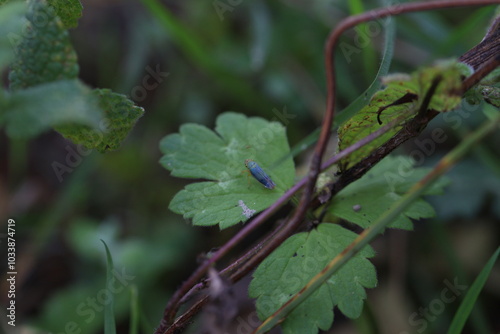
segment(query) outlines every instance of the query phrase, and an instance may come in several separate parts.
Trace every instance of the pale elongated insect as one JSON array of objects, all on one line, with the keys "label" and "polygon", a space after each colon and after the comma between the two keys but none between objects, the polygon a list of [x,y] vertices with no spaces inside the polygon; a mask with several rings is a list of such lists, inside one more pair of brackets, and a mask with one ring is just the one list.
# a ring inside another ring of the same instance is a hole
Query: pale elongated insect
[{"label": "pale elongated insect", "polygon": [[245,164],[248,169],[254,178],[256,179],[267,188],[270,189],[274,189],[276,185],[272,180],[268,174],[264,172],[264,171],[255,161],[248,159],[246,161],[245,159]]}]

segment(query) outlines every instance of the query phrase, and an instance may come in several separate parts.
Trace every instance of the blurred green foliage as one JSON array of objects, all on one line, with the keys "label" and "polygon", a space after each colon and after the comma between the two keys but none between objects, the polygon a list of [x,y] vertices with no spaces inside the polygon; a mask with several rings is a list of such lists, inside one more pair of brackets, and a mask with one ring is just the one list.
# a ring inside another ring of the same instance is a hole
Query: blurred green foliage
[{"label": "blurred green foliage", "polygon": [[[21,325],[40,332],[62,332],[72,320],[86,333],[101,333],[103,312],[86,306],[89,298],[96,298],[105,285],[105,253],[100,238],[109,246],[116,268],[134,277],[115,297],[118,332],[126,332],[128,324],[131,285],[137,288],[141,314],[149,320],[141,325],[145,333],[157,325],[170,294],[196,266],[196,254],[222,245],[236,228],[218,234],[217,229],[191,227],[167,209],[171,198],[185,185],[184,181],[171,177],[159,164],[158,141],[167,134],[177,132],[180,125],[186,122],[200,123],[212,128],[217,114],[230,110],[281,122],[277,112],[285,108],[293,116],[285,126],[292,146],[316,128],[321,122],[325,103],[324,42],[332,26],[351,13],[348,1],[244,1],[219,16],[211,1],[162,1],[171,17],[163,18],[145,1],[84,1],[83,15],[77,28],[69,32],[78,60],[81,80],[91,87],[104,87],[125,95],[147,111],[118,150],[107,154],[78,149],[55,132],[47,132],[30,141],[0,136],[1,215],[15,218],[17,222],[18,264],[24,268],[19,277],[18,313]],[[446,214],[433,223],[448,229],[445,237],[421,223],[406,251],[415,265],[409,271],[408,294],[414,296],[413,305],[426,305],[440,292],[443,277],[453,277],[459,269],[468,274],[479,272],[475,266],[484,263],[498,243],[498,196],[487,179],[498,180],[498,137],[496,133],[463,168],[457,168],[455,182],[468,187],[450,187],[435,210]],[[436,59],[459,56],[481,40],[493,11],[492,6],[475,9],[458,9],[406,15],[397,18],[397,44],[391,72],[409,72]],[[366,51],[378,55],[383,28],[372,43],[348,57],[338,56],[339,108],[345,107],[370,84],[379,63],[378,57],[363,58]],[[446,129],[448,141],[436,145],[424,164],[431,163],[484,118],[479,109],[468,109],[468,116],[440,116],[430,125]],[[11,31],[0,25],[0,65],[11,44],[4,36]],[[55,162],[68,166],[66,172],[58,179],[53,167]],[[482,201],[465,197],[468,188],[482,194]],[[443,321],[429,323],[429,329],[443,333]],[[343,36],[343,41],[356,47],[355,32]],[[296,165],[300,169],[307,165],[306,155],[297,157]],[[467,226],[469,234],[461,235],[454,222]],[[420,147],[414,141],[400,150],[409,152]],[[364,10],[379,6],[376,1],[363,1]],[[447,245],[451,255],[442,255],[439,248]],[[443,318],[453,313],[453,306],[444,311]],[[157,71],[169,73],[168,77],[154,76]],[[450,264],[453,260],[463,264],[457,269]],[[470,233],[484,227],[488,233]],[[499,299],[487,291],[493,303]],[[391,248],[392,252],[402,253],[406,250]],[[388,261],[381,252],[381,261]]]}]

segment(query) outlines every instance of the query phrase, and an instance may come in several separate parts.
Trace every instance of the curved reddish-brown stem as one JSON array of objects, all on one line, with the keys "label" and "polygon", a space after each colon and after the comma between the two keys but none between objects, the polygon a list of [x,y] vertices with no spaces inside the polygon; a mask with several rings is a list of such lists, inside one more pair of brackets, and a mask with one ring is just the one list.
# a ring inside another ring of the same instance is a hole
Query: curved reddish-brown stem
[{"label": "curved reddish-brown stem", "polygon": [[201,265],[181,286],[174,294],[165,308],[164,314],[159,326],[154,334],[164,334],[172,323],[182,298],[203,276],[211,266],[225,255],[257,227],[263,223],[296,193],[301,187],[306,186],[298,206],[294,214],[287,224],[263,250],[248,262],[247,266],[253,266],[257,264],[294,232],[304,217],[312,197],[315,183],[321,168],[321,163],[330,135],[331,124],[333,123],[336,88],[334,64],[334,50],[337,42],[342,33],[360,23],[389,16],[412,12],[455,7],[487,5],[500,3],[500,0],[445,0],[441,1],[407,3],[374,10],[358,15],[349,17],[340,22],[328,37],[325,49],[325,63],[327,78],[327,107],[318,142],[315,148],[308,177],[290,189],[268,209],[263,212],[248,224],[230,240]]},{"label": "curved reddish-brown stem", "polygon": [[[334,59],[334,52],[336,44],[342,34],[347,30],[361,23],[372,20],[417,11],[423,11],[455,7],[484,5],[500,3],[500,0],[445,0],[443,1],[407,3],[373,10],[354,16],[349,17],[340,22],[331,33],[328,38],[325,50],[325,63],[327,79],[327,102],[326,111],[319,139],[315,149],[315,156],[323,156],[330,135],[331,125],[333,122],[335,107],[336,89]],[[314,159],[311,167],[311,171],[319,169],[320,161],[315,163]]]},{"label": "curved reddish-brown stem", "polygon": [[335,95],[336,91],[334,65],[334,50],[337,42],[344,31],[360,23],[371,20],[410,12],[445,8],[469,5],[481,5],[494,3],[493,1],[448,0],[429,3],[415,3],[398,5],[371,11],[355,16],[350,17],[340,22],[328,37],[327,43],[325,49],[325,64],[327,72],[327,85],[328,95],[327,108],[318,142],[315,148],[314,155],[312,159],[307,182],[299,204],[293,216],[282,230],[277,234],[272,243],[267,244],[260,253],[251,259],[243,266],[243,270],[247,267],[254,267],[266,257],[294,232],[303,219],[312,198],[315,184],[321,168],[322,157],[325,151],[329,138],[334,116]]}]

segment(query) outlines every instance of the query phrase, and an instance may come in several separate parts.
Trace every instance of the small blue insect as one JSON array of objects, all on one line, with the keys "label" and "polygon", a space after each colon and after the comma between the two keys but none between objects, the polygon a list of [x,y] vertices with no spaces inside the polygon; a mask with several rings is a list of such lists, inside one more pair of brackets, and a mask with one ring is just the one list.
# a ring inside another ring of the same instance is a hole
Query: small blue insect
[{"label": "small blue insect", "polygon": [[256,179],[267,188],[270,189],[274,189],[276,185],[272,180],[269,175],[265,173],[263,169],[254,161],[249,159],[248,158],[245,162],[246,167],[247,167],[254,178]]}]

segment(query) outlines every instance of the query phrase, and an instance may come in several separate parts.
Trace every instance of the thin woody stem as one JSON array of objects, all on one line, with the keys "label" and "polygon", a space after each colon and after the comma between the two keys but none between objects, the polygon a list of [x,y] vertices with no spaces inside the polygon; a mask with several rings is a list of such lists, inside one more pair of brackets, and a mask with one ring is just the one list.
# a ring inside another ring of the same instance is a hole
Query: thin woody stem
[{"label": "thin woody stem", "polygon": [[[287,225],[277,236],[274,242],[266,247],[264,253],[269,253],[276,248],[289,236],[293,233],[303,219],[312,197],[315,184],[320,171],[321,163],[330,135],[330,130],[334,119],[336,88],[334,64],[334,53],[335,47],[340,37],[347,29],[351,28],[360,23],[389,16],[412,12],[466,6],[473,6],[491,4],[499,2],[490,0],[447,0],[434,2],[402,4],[374,10],[358,15],[350,17],[340,22],[330,35],[327,41],[325,52],[325,65],[327,73],[327,88],[328,92],[326,113],[323,121],[319,139],[314,151],[309,171],[308,180],[298,207]],[[258,254],[253,262],[259,263],[265,258]]]},{"label": "thin woody stem", "polygon": [[[341,160],[347,157],[352,153],[371,142],[385,133],[390,130],[402,120],[399,119],[395,119],[369,135],[338,153],[327,161],[320,167],[322,171],[337,163]],[[250,258],[249,253],[253,252],[252,256],[258,251],[262,252],[263,244],[271,240],[265,239],[263,243],[257,247],[255,247],[246,254],[239,258],[236,262],[241,264],[239,269],[230,276],[230,280],[234,283],[246,275],[251,270],[255,267],[255,260],[251,259],[252,262],[244,262],[244,260]],[[182,327],[183,319],[191,319],[185,315],[189,315],[193,316],[200,310],[200,306],[208,301],[206,295],[203,299],[203,304],[197,303],[193,306],[174,322],[164,333],[175,333],[175,331]],[[296,184],[293,189],[288,190],[293,193],[302,188],[306,183],[309,178],[305,177]],[[206,282],[196,284],[192,289],[185,294],[190,294],[194,291],[204,288],[206,286]],[[219,273],[223,274],[229,271],[233,271],[233,264],[230,265]],[[270,238],[273,238],[276,233],[282,229],[283,224],[281,224],[276,230],[272,232]],[[188,298],[182,297],[181,302],[185,301]],[[257,216],[254,220],[258,219],[261,216]],[[261,213],[264,214],[267,210]]]},{"label": "thin woody stem", "polygon": [[[330,135],[330,129],[334,118],[336,89],[334,63],[334,50],[339,38],[344,31],[360,23],[380,18],[412,12],[457,7],[496,4],[499,0],[447,0],[443,1],[422,2],[402,4],[374,10],[358,15],[349,17],[344,20],[333,30],[328,39],[325,50],[325,60],[327,79],[327,107],[319,139],[315,148],[308,177],[290,189],[269,208],[263,212],[247,225],[221,248],[209,259],[205,260],[200,266],[181,286],[174,294],[165,308],[164,314],[159,326],[154,334],[164,334],[173,322],[181,300],[204,275],[208,269],[225,255],[257,227],[263,223],[283,205],[299,190],[305,185],[306,187],[302,195],[301,200],[294,214],[287,224],[269,245],[264,253],[268,253],[280,245],[287,237],[291,235],[302,221],[311,203],[315,183],[321,169],[321,163]],[[251,264],[256,266],[263,258],[259,256]]]},{"label": "thin woody stem", "polygon": [[[369,169],[402,144],[411,138],[418,136],[430,121],[440,113],[433,110],[429,110],[419,117],[416,117],[404,125],[402,129],[385,143],[374,151],[364,159],[346,171],[342,173],[339,179],[334,183],[328,186],[332,197],[341,190],[351,183],[363,176]],[[464,80],[460,89],[461,95],[469,89],[496,68],[500,65],[500,56],[494,58],[491,58],[484,64],[480,67],[469,77]],[[316,207],[321,204],[316,200],[312,207]]]},{"label": "thin woody stem", "polygon": [[468,90],[475,85],[491,72],[499,66],[500,66],[500,50],[499,53],[494,57],[488,59],[482,66],[478,67],[476,71],[470,76],[463,81],[461,89],[463,94]]}]

